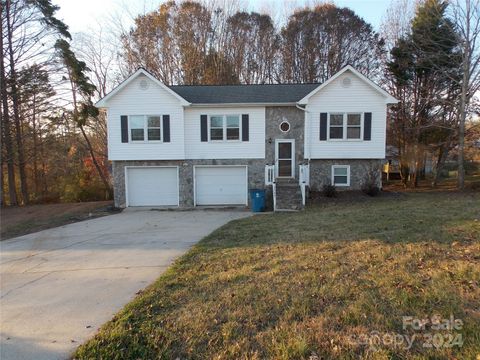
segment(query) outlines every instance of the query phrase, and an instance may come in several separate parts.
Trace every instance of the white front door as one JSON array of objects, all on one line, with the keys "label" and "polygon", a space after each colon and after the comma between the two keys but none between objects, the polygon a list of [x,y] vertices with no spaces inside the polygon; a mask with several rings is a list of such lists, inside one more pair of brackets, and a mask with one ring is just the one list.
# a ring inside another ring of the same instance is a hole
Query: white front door
[{"label": "white front door", "polygon": [[275,151],[276,177],[295,177],[295,142],[293,139],[285,140],[277,139],[275,142]]},{"label": "white front door", "polygon": [[125,173],[126,181],[126,190],[127,206],[178,206],[179,200],[178,171],[178,167],[152,167],[146,166],[144,167],[126,167]]},{"label": "white front door", "polygon": [[247,205],[247,166],[220,166],[195,166],[195,205]]}]

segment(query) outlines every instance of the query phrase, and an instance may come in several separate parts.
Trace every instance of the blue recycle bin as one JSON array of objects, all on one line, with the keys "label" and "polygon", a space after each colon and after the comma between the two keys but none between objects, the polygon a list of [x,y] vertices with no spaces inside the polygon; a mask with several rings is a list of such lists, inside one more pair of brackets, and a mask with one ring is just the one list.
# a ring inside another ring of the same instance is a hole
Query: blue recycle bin
[{"label": "blue recycle bin", "polygon": [[259,189],[251,189],[250,192],[251,202],[251,206],[252,212],[263,212],[265,209],[265,190]]}]

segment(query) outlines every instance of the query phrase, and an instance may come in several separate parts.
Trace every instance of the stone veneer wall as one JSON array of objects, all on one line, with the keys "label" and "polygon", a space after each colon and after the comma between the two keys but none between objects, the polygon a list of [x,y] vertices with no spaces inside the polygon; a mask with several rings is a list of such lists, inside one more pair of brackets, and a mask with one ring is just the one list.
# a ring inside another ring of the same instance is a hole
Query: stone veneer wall
[{"label": "stone veneer wall", "polygon": [[310,160],[310,189],[314,191],[320,191],[323,185],[331,183],[332,165],[350,165],[350,187],[337,187],[338,190],[360,190],[366,180],[367,174],[371,171],[375,171],[377,186],[381,187],[381,165],[383,164],[383,160],[377,159],[340,159],[336,160]]},{"label": "stone veneer wall", "polygon": [[[180,207],[193,207],[194,197],[193,182],[193,165],[248,165],[248,185],[249,189],[257,188],[262,189],[265,187],[264,182],[265,160],[261,159],[224,159],[220,160],[151,160],[117,161],[113,161],[112,168],[113,170],[114,200],[116,207],[125,207],[126,203],[125,194],[125,166],[179,166],[179,185]],[[267,199],[272,196],[267,194]]]},{"label": "stone veneer wall", "polygon": [[[275,160],[275,139],[295,139],[295,176],[298,180],[298,174],[299,164],[304,163],[304,112],[296,107],[288,106],[280,106],[276,107],[266,107],[266,164],[274,164]],[[290,130],[285,133],[280,130],[279,126],[284,121],[288,121],[290,125]]]}]

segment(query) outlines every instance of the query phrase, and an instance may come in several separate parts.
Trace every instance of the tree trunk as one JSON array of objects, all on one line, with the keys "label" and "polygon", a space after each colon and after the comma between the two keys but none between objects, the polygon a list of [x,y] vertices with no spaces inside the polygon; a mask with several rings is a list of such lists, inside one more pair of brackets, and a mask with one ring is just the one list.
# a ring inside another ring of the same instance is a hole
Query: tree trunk
[{"label": "tree trunk", "polygon": [[20,120],[17,83],[14,57],[13,52],[13,37],[10,18],[10,7],[11,1],[7,0],[5,3],[7,30],[7,34],[6,38],[8,43],[10,66],[10,81],[14,120],[16,131],[15,133],[16,137],[18,161],[20,179],[21,191],[24,205],[29,203],[29,196],[27,183],[27,179],[25,167],[25,160],[22,136],[22,125]]},{"label": "tree trunk", "polygon": [[95,167],[101,179],[110,199],[112,196],[112,190],[108,181],[100,166],[99,165],[94,152],[93,147],[83,127],[83,125],[78,122],[78,115],[77,96],[74,83],[72,81],[70,72],[69,72],[71,88],[72,90],[73,105],[74,113],[74,118],[79,127],[87,145],[87,147]]},{"label": "tree trunk", "polygon": [[461,190],[463,190],[465,186],[464,151],[465,124],[466,118],[466,108],[468,104],[468,97],[470,74],[470,60],[471,54],[469,41],[470,37],[470,13],[471,15],[470,1],[465,2],[466,7],[465,12],[467,15],[465,33],[465,37],[463,45],[463,54],[462,65],[463,71],[461,89],[461,93],[459,115],[458,145],[458,168],[457,187]]},{"label": "tree trunk", "polygon": [[[5,76],[4,57],[0,55],[0,94],[1,92],[3,110],[2,115],[3,140],[5,145],[6,154],[8,190],[9,190],[9,205],[18,205],[15,176],[14,157],[13,147],[11,137],[11,132],[9,112],[8,105],[7,90],[5,81],[6,77]],[[4,54],[3,43],[3,25],[0,29],[0,49]],[[0,12],[3,13],[4,9],[2,3],[0,3]]]},{"label": "tree trunk", "polygon": [[439,181],[441,176],[442,171],[444,167],[445,163],[448,153],[448,146],[446,145],[442,145],[439,150],[439,154],[435,169],[434,177],[432,183],[432,187],[437,187]]},{"label": "tree trunk", "polygon": [[[0,207],[2,207],[5,205],[4,188],[4,157],[5,153],[4,148],[4,141],[3,126],[0,126]],[[4,125],[3,124],[2,108],[0,104],[0,124]]]},{"label": "tree trunk", "polygon": [[47,173],[47,165],[45,160],[45,156],[43,138],[41,128],[41,126],[38,131],[39,146],[42,169],[42,200],[44,200],[47,196],[48,192]]},{"label": "tree trunk", "polygon": [[100,177],[109,196],[109,198],[111,198],[112,192],[110,185],[107,179],[98,162],[94,153],[92,145],[82,125],[79,126],[79,127],[85,140],[86,141],[89,152],[95,167]]},{"label": "tree trunk", "polygon": [[33,94],[32,115],[32,125],[33,147],[33,170],[34,180],[35,198],[38,199],[39,189],[39,185],[38,162],[37,150],[38,144],[37,136],[36,109],[36,96],[37,95]]},{"label": "tree trunk", "polygon": [[465,132],[466,110],[467,100],[468,74],[467,76],[468,68],[467,70],[464,65],[464,71],[462,84],[461,91],[461,96],[459,116],[458,144],[458,159],[457,157],[458,165],[458,172],[457,185],[458,189],[463,190],[465,186],[465,180],[464,157],[464,142]]}]

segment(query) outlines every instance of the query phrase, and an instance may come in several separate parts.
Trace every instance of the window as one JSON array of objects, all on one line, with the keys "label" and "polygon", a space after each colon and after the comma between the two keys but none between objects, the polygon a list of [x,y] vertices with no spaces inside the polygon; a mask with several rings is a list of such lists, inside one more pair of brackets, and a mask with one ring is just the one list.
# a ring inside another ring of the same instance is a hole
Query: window
[{"label": "window", "polygon": [[148,140],[151,141],[159,141],[161,140],[160,123],[160,116],[147,116],[148,136]]},{"label": "window", "polygon": [[211,115],[210,118],[210,141],[222,141],[224,140],[231,141],[240,140],[240,115]]},{"label": "window", "polygon": [[281,131],[285,133],[289,131],[290,129],[290,125],[288,121],[283,121],[280,125],[279,127]]},{"label": "window", "polygon": [[332,184],[335,186],[350,186],[350,166],[348,165],[333,165],[332,168]]},{"label": "window", "polygon": [[227,140],[239,140],[240,136],[240,125],[239,116],[235,115],[234,116],[228,115],[230,116],[226,116],[226,127],[227,125],[226,132],[226,136]]},{"label": "window", "polygon": [[144,116],[130,116],[129,120],[130,122],[130,128],[131,140],[134,141],[144,141],[144,130],[145,124]]},{"label": "window", "polygon": [[330,114],[330,139],[343,139],[343,114]]},{"label": "window", "polygon": [[134,115],[129,117],[130,138],[132,142],[159,141],[161,140],[161,115]]},{"label": "window", "polygon": [[330,113],[329,134],[329,139],[336,140],[360,140],[362,135],[362,113],[349,113],[345,114],[339,113]]},{"label": "window", "polygon": [[210,121],[210,140],[223,140],[223,116],[211,116]]},{"label": "window", "polygon": [[361,137],[361,114],[348,114],[347,117],[347,139],[360,139]]}]

